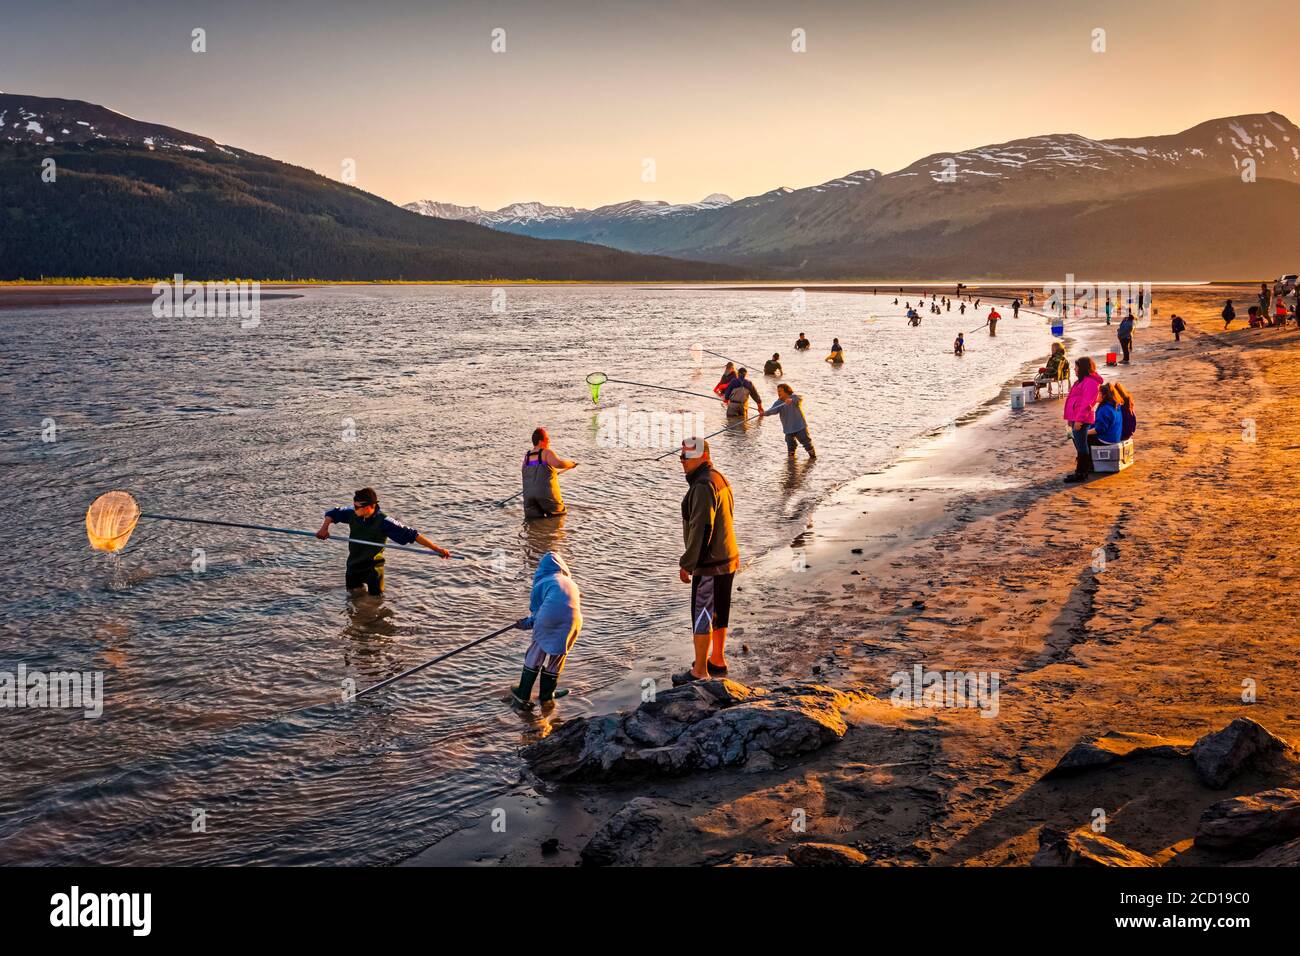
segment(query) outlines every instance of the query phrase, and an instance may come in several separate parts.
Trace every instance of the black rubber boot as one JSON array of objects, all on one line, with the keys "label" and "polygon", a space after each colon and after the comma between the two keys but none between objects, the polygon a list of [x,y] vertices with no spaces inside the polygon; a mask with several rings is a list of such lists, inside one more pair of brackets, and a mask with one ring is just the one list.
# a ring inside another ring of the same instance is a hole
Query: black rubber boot
[{"label": "black rubber boot", "polygon": [[[529,703],[533,687],[538,677],[539,671],[534,669],[523,667],[519,685],[511,689],[511,693],[517,701],[523,704]],[[543,690],[546,686],[544,677],[543,679]]]},{"label": "black rubber boot", "polygon": [[1076,455],[1076,471],[1064,479],[1065,483],[1076,483],[1084,481],[1091,471],[1091,454],[1086,456],[1080,455]]},{"label": "black rubber boot", "polygon": [[539,703],[545,703],[568,694],[568,690],[556,690],[559,676],[542,673],[540,679]]}]

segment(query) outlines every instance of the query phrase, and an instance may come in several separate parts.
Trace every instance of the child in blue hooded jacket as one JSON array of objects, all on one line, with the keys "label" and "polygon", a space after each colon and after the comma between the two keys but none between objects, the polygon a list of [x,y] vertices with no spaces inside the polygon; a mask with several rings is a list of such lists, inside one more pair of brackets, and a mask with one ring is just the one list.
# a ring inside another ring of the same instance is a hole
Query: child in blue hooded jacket
[{"label": "child in blue hooded jacket", "polygon": [[540,560],[535,572],[530,601],[530,615],[516,622],[516,628],[532,631],[532,640],[526,653],[520,683],[510,690],[516,701],[522,704],[529,704],[533,686],[540,676],[539,703],[546,703],[567,694],[567,690],[556,689],[568,653],[581,631],[582,621],[579,589],[562,557],[548,551]]}]

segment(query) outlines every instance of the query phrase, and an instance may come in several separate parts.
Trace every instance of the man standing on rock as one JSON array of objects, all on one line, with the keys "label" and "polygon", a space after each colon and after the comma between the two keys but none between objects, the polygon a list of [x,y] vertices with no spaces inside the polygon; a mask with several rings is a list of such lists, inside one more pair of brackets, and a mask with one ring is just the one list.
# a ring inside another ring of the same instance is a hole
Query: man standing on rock
[{"label": "man standing on rock", "polygon": [[683,441],[680,458],[689,488],[681,505],[685,549],[679,563],[679,580],[691,584],[691,606],[694,658],[693,667],[672,676],[674,686],[696,680],[727,676],[727,668],[724,651],[734,577],[740,566],[739,552],[733,529],[734,500],[730,483],[712,465],[709,445],[705,439],[690,438]]}]

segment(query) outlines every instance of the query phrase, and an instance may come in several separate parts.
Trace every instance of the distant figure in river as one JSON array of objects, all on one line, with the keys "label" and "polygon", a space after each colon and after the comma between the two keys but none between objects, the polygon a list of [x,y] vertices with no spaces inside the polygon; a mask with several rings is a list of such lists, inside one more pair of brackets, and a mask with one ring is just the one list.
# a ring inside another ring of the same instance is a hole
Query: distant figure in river
[{"label": "distant figure in river", "polygon": [[377,493],[373,488],[367,487],[354,492],[352,508],[333,508],[325,513],[324,522],[315,535],[322,540],[330,538],[329,528],[335,523],[347,523],[349,530],[348,537],[355,540],[349,546],[345,577],[345,588],[351,592],[365,588],[373,597],[383,594],[385,560],[383,544],[390,539],[402,545],[418,543],[445,559],[451,557],[451,552],[434,543],[414,529],[386,516],[379,508]]},{"label": "distant figure in river", "polygon": [[966,309],[966,304],[963,300],[959,305],[959,313],[964,316]]},{"label": "distant figure in river", "polygon": [[824,359],[834,365],[842,365],[844,361],[843,349],[839,342],[838,338],[834,338],[830,354]]},{"label": "distant figure in river", "polygon": [[811,342],[806,337],[805,333],[801,332],[794,346],[797,351],[808,351],[811,347]]},{"label": "distant figure in river", "polygon": [[566,695],[569,691],[556,688],[568,654],[579,635],[583,624],[580,591],[567,565],[561,556],[548,551],[541,558],[535,571],[530,599],[530,614],[516,622],[516,628],[532,631],[532,639],[526,652],[519,684],[510,690],[514,700],[521,705],[529,705],[534,684],[540,676],[539,703],[544,704]]},{"label": "distant figure in river", "polygon": [[762,415],[767,416],[778,413],[781,421],[789,458],[794,459],[796,455],[796,443],[803,446],[811,460],[817,457],[809,434],[807,421],[802,408],[802,398],[794,393],[790,385],[783,383],[777,386],[778,399]]},{"label": "distant figure in river", "polygon": [[762,400],[755,386],[747,377],[747,368],[738,368],[735,377],[726,388],[722,396],[726,404],[726,416],[731,417],[745,417],[747,413],[747,404],[749,397],[753,397],[758,406],[760,414],[763,410]]},{"label": "distant figure in river", "polygon": [[893,305],[896,306],[899,304],[898,299],[899,298],[895,298],[893,301]]},{"label": "distant figure in river", "polygon": [[1224,330],[1228,329],[1231,322],[1237,317],[1231,300],[1226,300],[1224,308],[1220,314],[1224,321]]},{"label": "distant figure in river", "polygon": [[997,323],[1001,317],[996,308],[992,308],[987,323],[990,337],[996,337],[996,327]]},{"label": "distant figure in river", "polygon": [[908,318],[908,325],[914,327],[919,327],[921,323],[921,315],[914,310],[909,308],[906,313]]},{"label": "distant figure in river", "polygon": [[979,310],[981,299],[976,298],[974,304],[974,308],[977,312]]},{"label": "distant figure in river", "polygon": [[722,375],[718,383],[714,386],[713,391],[721,397],[725,395],[726,390],[736,377],[736,369],[734,363],[728,361]]},{"label": "distant figure in river", "polygon": [[545,429],[539,427],[532,432],[532,448],[525,454],[522,466],[522,481],[525,518],[531,520],[560,516],[566,511],[558,482],[558,473],[573,469],[577,463],[559,457],[550,447],[549,436]]},{"label": "distant figure in river", "polygon": [[1018,297],[1013,300],[1012,304],[1013,314],[1013,319],[1018,319],[1018,314],[1021,307],[1021,301]]},{"label": "distant figure in river", "polygon": [[954,343],[954,354],[959,356],[964,355],[965,350],[964,333],[959,332]]},{"label": "distant figure in river", "polygon": [[779,353],[773,353],[772,358],[767,361],[764,366],[764,374],[770,376],[778,376],[783,374],[783,370],[781,365]]},{"label": "distant figure in river", "polygon": [[1186,330],[1186,324],[1184,319],[1175,313],[1171,319],[1171,329],[1176,343],[1180,341],[1182,332]]}]

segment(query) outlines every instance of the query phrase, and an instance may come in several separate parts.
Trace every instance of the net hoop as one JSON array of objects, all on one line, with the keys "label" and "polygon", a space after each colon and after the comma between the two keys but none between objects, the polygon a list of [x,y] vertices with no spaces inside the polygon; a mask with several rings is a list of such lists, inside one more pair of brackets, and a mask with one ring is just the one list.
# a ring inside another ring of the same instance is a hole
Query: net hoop
[{"label": "net hoop", "polygon": [[112,491],[99,496],[89,506],[86,513],[86,529],[90,546],[94,549],[111,553],[122,550],[126,545],[140,517],[140,507],[128,492]]}]

